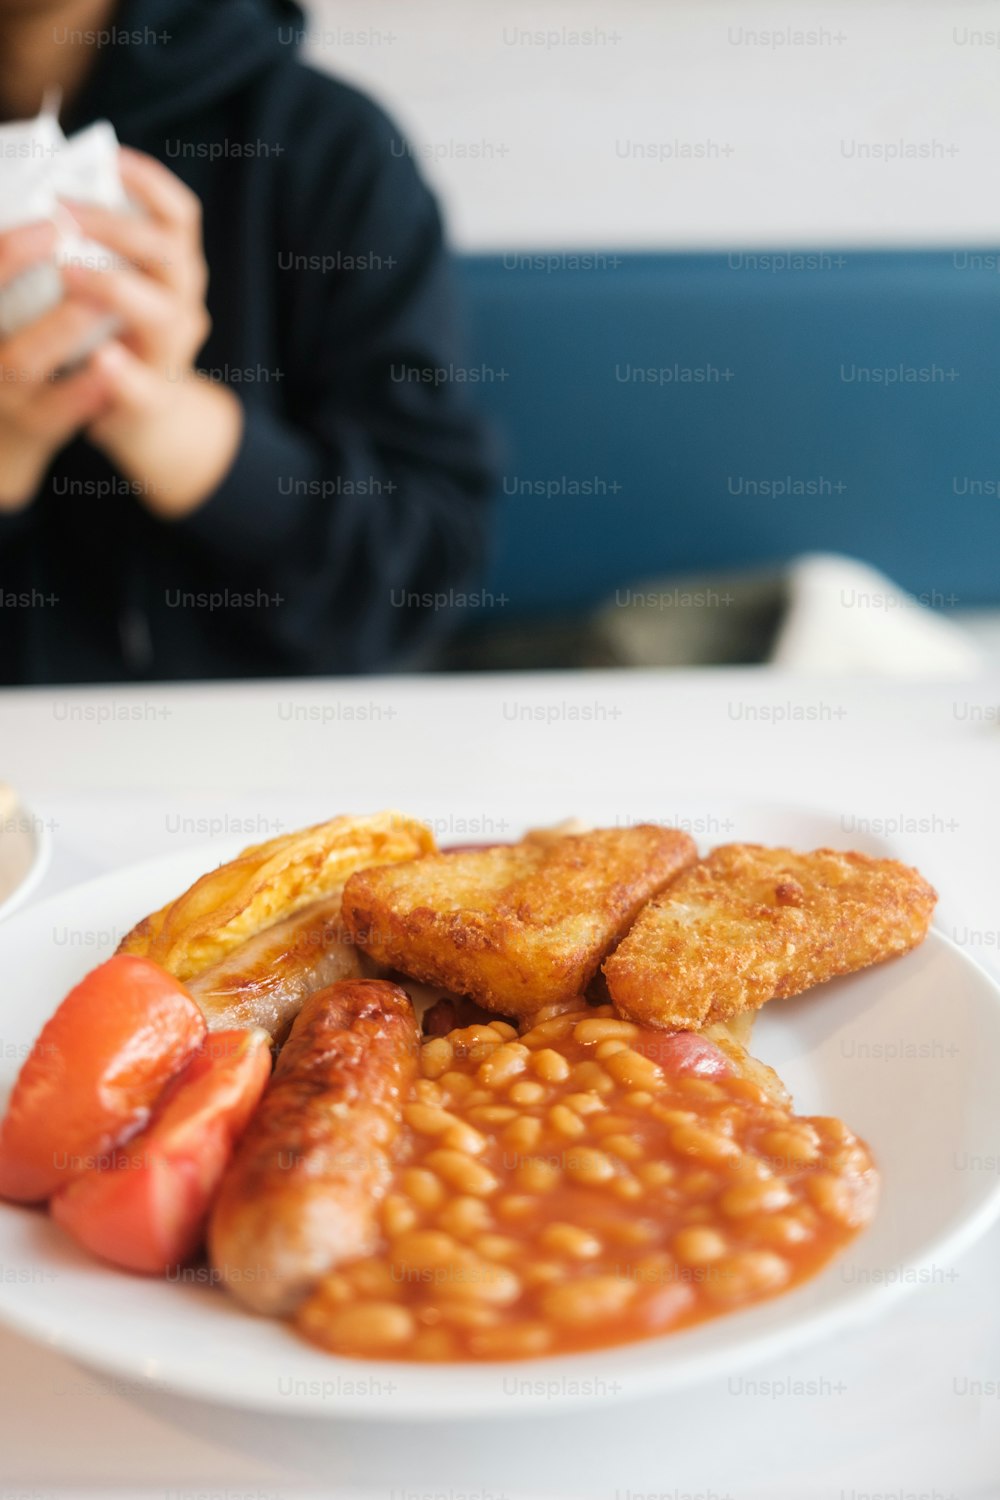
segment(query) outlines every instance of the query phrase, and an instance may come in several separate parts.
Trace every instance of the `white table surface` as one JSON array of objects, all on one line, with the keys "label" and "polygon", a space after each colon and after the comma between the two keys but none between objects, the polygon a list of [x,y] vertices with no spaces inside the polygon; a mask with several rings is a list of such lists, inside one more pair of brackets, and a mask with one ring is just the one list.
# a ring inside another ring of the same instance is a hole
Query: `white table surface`
[{"label": "white table surface", "polygon": [[[51,826],[55,857],[35,900],[127,862],[203,842],[213,830],[251,842],[337,812],[395,805],[431,820],[443,842],[464,832],[463,818],[500,837],[514,822],[548,822],[578,811],[598,821],[660,819],[703,810],[702,843],[725,841],[734,805],[780,803],[832,810],[849,844],[866,838],[864,818],[931,876],[941,891],[938,925],[1000,976],[1000,678],[957,686],[808,681],[757,669],[698,672],[386,679],[236,686],[14,691],[0,693],[0,773]],[[122,1389],[0,1329],[0,1500],[54,1500],[69,1493],[168,1500],[278,1500],[380,1496],[384,1500],[684,1500],[994,1500],[1000,1492],[1000,1401],[963,1394],[967,1380],[1000,1381],[999,1228],[926,1287],[899,1303],[879,1322],[748,1375],[792,1384],[786,1397],[749,1393],[745,1381],[725,1382],[647,1402],[512,1422],[384,1426],[266,1417]]]}]

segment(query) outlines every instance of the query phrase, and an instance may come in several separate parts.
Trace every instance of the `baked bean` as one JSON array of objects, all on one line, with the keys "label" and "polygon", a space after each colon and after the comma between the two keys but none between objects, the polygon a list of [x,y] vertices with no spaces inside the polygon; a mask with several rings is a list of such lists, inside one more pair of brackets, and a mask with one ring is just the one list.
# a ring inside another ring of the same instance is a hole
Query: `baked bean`
[{"label": "baked bean", "polygon": [[460,1250],[453,1236],[443,1232],[432,1230],[417,1230],[398,1235],[393,1241],[391,1251],[393,1264],[409,1270],[430,1270],[440,1266],[450,1264]]},{"label": "baked bean", "polygon": [[507,1022],[499,1021],[493,1021],[488,1023],[491,1029],[495,1030],[500,1037],[505,1041],[514,1040],[519,1036],[516,1027]]},{"label": "baked bean", "polygon": [[729,1104],[712,1110],[709,1115],[713,1128],[733,1138],[741,1132],[745,1124],[746,1110],[740,1106]]},{"label": "baked bean", "polygon": [[726,1091],[729,1096],[743,1102],[758,1105],[767,1105],[769,1096],[762,1087],[748,1078],[737,1076],[729,1076],[726,1080]]},{"label": "baked bean", "polygon": [[446,1232],[459,1238],[468,1238],[488,1230],[492,1222],[490,1210],[481,1198],[466,1196],[460,1196],[452,1199],[442,1208],[437,1217],[437,1223]]},{"label": "baked bean", "polygon": [[585,1046],[597,1044],[612,1039],[630,1042],[640,1035],[640,1028],[635,1024],[624,1020],[609,1018],[588,1019],[578,1022],[573,1031],[574,1040]]},{"label": "baked bean", "polygon": [[610,1038],[599,1043],[594,1050],[594,1056],[598,1061],[602,1061],[618,1053],[629,1050],[628,1042],[622,1038]]},{"label": "baked bean", "polygon": [[726,1098],[725,1091],[712,1081],[695,1077],[682,1077],[677,1082],[677,1087],[682,1094],[695,1097],[705,1101],[720,1101]]},{"label": "baked bean", "polygon": [[424,1043],[421,1049],[421,1068],[425,1078],[433,1080],[438,1079],[454,1065],[454,1051],[451,1041],[446,1037],[436,1037]]},{"label": "baked bean", "polygon": [[522,1288],[520,1278],[508,1267],[470,1255],[468,1260],[463,1260],[454,1281],[448,1283],[448,1296],[456,1300],[503,1306],[515,1302],[521,1294]]},{"label": "baked bean", "polygon": [[514,1119],[502,1133],[501,1138],[504,1145],[518,1152],[527,1153],[533,1150],[539,1143],[542,1132],[542,1121],[536,1118],[524,1115]]},{"label": "baked bean", "polygon": [[591,1147],[574,1147],[567,1155],[565,1166],[567,1175],[575,1182],[588,1185],[609,1181],[615,1174],[614,1162],[603,1152]]},{"label": "baked bean", "polygon": [[446,1147],[474,1156],[479,1155],[486,1149],[487,1139],[483,1134],[467,1121],[462,1120],[449,1127],[441,1138]]},{"label": "baked bean", "polygon": [[635,1138],[624,1134],[611,1134],[602,1137],[602,1147],[621,1159],[632,1162],[642,1160],[644,1155],[643,1147]]},{"label": "baked bean", "polygon": [[368,1260],[358,1261],[345,1268],[343,1279],[349,1283],[353,1292],[378,1299],[393,1299],[399,1294],[400,1284],[394,1280],[388,1263],[382,1259],[373,1258]]},{"label": "baked bean", "polygon": [[741,1217],[777,1211],[787,1206],[792,1200],[792,1195],[784,1182],[776,1180],[757,1182],[750,1182],[730,1187],[723,1192],[719,1200],[722,1211],[730,1217]]},{"label": "baked bean", "polygon": [[445,1189],[439,1178],[425,1168],[406,1168],[401,1174],[400,1184],[404,1192],[422,1209],[431,1210],[438,1208],[445,1199]]},{"label": "baked bean", "polygon": [[643,1197],[643,1187],[634,1177],[622,1176],[616,1176],[608,1185],[610,1190],[619,1198],[628,1201],[635,1201]]},{"label": "baked bean", "polygon": [[651,1093],[645,1090],[635,1090],[626,1094],[622,1100],[622,1104],[632,1108],[643,1109],[653,1103],[655,1096]]},{"label": "baked bean", "polygon": [[575,1260],[583,1260],[590,1259],[601,1254],[602,1248],[601,1241],[594,1235],[584,1229],[572,1224],[556,1222],[548,1225],[543,1229],[539,1237],[539,1242],[543,1249],[553,1253],[565,1255]]},{"label": "baked bean", "polygon": [[664,1332],[677,1326],[693,1309],[697,1301],[695,1289],[689,1284],[684,1282],[676,1282],[652,1290],[642,1302],[638,1310],[643,1324],[649,1333]]},{"label": "baked bean", "polygon": [[616,1082],[630,1089],[650,1090],[656,1088],[663,1080],[663,1070],[650,1059],[631,1049],[627,1048],[606,1060],[604,1065],[607,1071]]},{"label": "baked bean", "polygon": [[480,1236],[472,1242],[477,1253],[489,1260],[505,1261],[516,1256],[521,1248],[521,1242],[508,1236],[493,1233]]},{"label": "baked bean", "polygon": [[505,1087],[525,1070],[530,1053],[528,1048],[519,1042],[504,1042],[480,1065],[477,1075],[478,1080],[490,1089],[497,1090]]},{"label": "baked bean", "polygon": [[514,1176],[514,1184],[521,1191],[534,1194],[551,1192],[558,1186],[562,1175],[559,1166],[553,1162],[538,1158],[530,1158],[515,1169]]},{"label": "baked bean", "polygon": [[828,1149],[826,1155],[826,1164],[840,1176],[857,1176],[863,1174],[868,1160],[867,1148],[859,1141],[855,1139],[851,1143]]},{"label": "baked bean", "polygon": [[681,1194],[690,1201],[710,1198],[715,1196],[718,1188],[718,1180],[715,1174],[709,1170],[703,1169],[689,1172],[677,1179],[677,1187]]},{"label": "baked bean", "polygon": [[542,1048],[535,1051],[531,1056],[531,1066],[533,1071],[546,1082],[555,1083],[564,1081],[569,1075],[569,1065],[564,1056],[550,1048]]},{"label": "baked bean", "polygon": [[729,1176],[739,1182],[754,1181],[769,1181],[776,1175],[766,1161],[749,1153],[745,1153],[740,1158],[735,1158],[728,1164],[726,1169]]},{"label": "baked bean", "polygon": [[535,1025],[521,1036],[522,1043],[530,1048],[547,1046],[570,1035],[576,1023],[575,1012],[568,1015],[552,1018]]},{"label": "baked bean", "polygon": [[600,1064],[591,1060],[585,1060],[570,1068],[570,1081],[574,1091],[594,1092],[600,1095],[605,1095],[614,1091],[614,1083],[609,1075]]},{"label": "baked bean", "polygon": [[773,1130],[763,1136],[761,1144],[765,1152],[778,1163],[782,1170],[795,1171],[814,1165],[819,1160],[819,1141],[815,1131],[811,1127],[808,1131],[798,1128]]},{"label": "baked bean", "polygon": [[[416,1331],[415,1319],[407,1308],[398,1304],[375,1301],[362,1301],[354,1304],[335,1308],[324,1320],[322,1326],[323,1342],[336,1351],[343,1353],[375,1354],[397,1349],[412,1339]],[[300,1325],[308,1333],[310,1329],[309,1302],[300,1316]]]},{"label": "baked bean", "polygon": [[564,1095],[562,1102],[578,1114],[584,1116],[604,1111],[606,1106],[603,1100],[595,1094],[575,1092]]},{"label": "baked bean", "polygon": [[386,1234],[391,1237],[416,1227],[419,1221],[419,1214],[413,1203],[401,1194],[389,1194],[383,1202],[381,1212],[382,1223]]},{"label": "baked bean", "polygon": [[491,1024],[480,1024],[476,1023],[452,1032],[450,1038],[457,1052],[461,1052],[464,1047],[465,1054],[471,1058],[471,1049],[480,1044],[485,1044],[494,1049],[501,1044],[499,1036]]},{"label": "baked bean", "polygon": [[513,1083],[509,1090],[508,1096],[513,1104],[520,1106],[530,1106],[542,1102],[546,1096],[546,1090],[541,1083],[531,1080],[524,1080]]},{"label": "baked bean", "polygon": [[487,1167],[460,1151],[447,1148],[433,1150],[426,1158],[427,1164],[434,1171],[450,1186],[463,1195],[487,1196],[496,1190],[499,1185],[498,1179]]},{"label": "baked bean", "polygon": [[679,1261],[686,1265],[697,1265],[719,1260],[728,1252],[729,1246],[725,1238],[716,1230],[706,1227],[690,1227],[682,1230],[675,1236],[672,1245],[673,1252]]},{"label": "baked bean", "polygon": [[457,1057],[463,1058],[474,1064],[480,1064],[486,1059],[500,1046],[504,1044],[497,1032],[487,1025],[473,1025],[451,1034]]},{"label": "baked bean", "polygon": [[442,1106],[444,1097],[443,1091],[437,1082],[424,1078],[419,1078],[413,1085],[414,1098],[421,1103],[434,1106]]},{"label": "baked bean", "polygon": [[504,1195],[495,1201],[495,1211],[498,1217],[508,1221],[520,1221],[536,1217],[538,1212],[538,1203],[535,1197],[525,1193],[517,1193]]},{"label": "baked bean", "polygon": [[555,1323],[577,1325],[602,1321],[621,1312],[636,1294],[637,1288],[631,1281],[611,1276],[595,1276],[575,1280],[551,1288],[542,1293],[540,1300],[543,1313]]},{"label": "baked bean", "polygon": [[552,1345],[553,1331],[542,1322],[524,1322],[504,1325],[477,1334],[469,1339],[468,1348],[474,1356],[493,1359],[505,1359],[524,1358],[544,1353]]},{"label": "baked bean", "polygon": [[578,1138],[586,1133],[586,1126],[582,1118],[564,1104],[559,1104],[554,1106],[549,1110],[547,1118],[552,1128],[560,1134],[568,1138]]},{"label": "baked bean", "polygon": [[743,1232],[755,1242],[778,1249],[790,1248],[804,1243],[812,1238],[813,1230],[799,1218],[787,1214],[773,1213],[745,1221],[741,1227]]},{"label": "baked bean", "polygon": [[348,1280],[347,1276],[340,1273],[333,1273],[324,1279],[317,1291],[317,1296],[321,1296],[323,1301],[331,1306],[345,1303],[356,1299],[356,1287]]},{"label": "baked bean", "polygon": [[572,999],[553,1002],[541,1008],[530,1016],[524,1018],[524,1031],[532,1030],[553,1020],[566,1018],[572,1022],[591,1013],[590,1007],[583,998],[577,997]]},{"label": "baked bean", "polygon": [[748,1250],[725,1257],[712,1263],[712,1274],[701,1283],[707,1295],[715,1300],[729,1302],[743,1301],[775,1291],[789,1280],[790,1272],[788,1262],[781,1256],[770,1250]]},{"label": "baked bean", "polygon": [[810,1200],[823,1215],[844,1225],[853,1227],[863,1215],[863,1210],[856,1200],[848,1181],[832,1173],[815,1173],[805,1181]]},{"label": "baked bean", "polygon": [[648,1187],[659,1187],[671,1183],[677,1176],[676,1170],[671,1164],[661,1161],[645,1163],[636,1168],[637,1175],[642,1183]]},{"label": "baked bean", "polygon": [[699,1119],[699,1115],[694,1111],[675,1108],[655,1104],[650,1107],[649,1112],[654,1119],[665,1125],[695,1124]]},{"label": "baked bean", "polygon": [[478,1127],[485,1126],[494,1127],[518,1120],[519,1116],[516,1108],[502,1105],[480,1105],[468,1110],[467,1115],[469,1120]]},{"label": "baked bean", "polygon": [[803,1122],[809,1125],[825,1146],[840,1146],[853,1144],[856,1138],[845,1122],[834,1117],[812,1117],[808,1120]]},{"label": "baked bean", "polygon": [[670,1134],[670,1143],[674,1149],[683,1155],[713,1165],[725,1164],[740,1156],[740,1151],[733,1141],[711,1130],[686,1124],[675,1127]]},{"label": "baked bean", "polygon": [[404,1107],[403,1116],[409,1126],[420,1133],[434,1136],[443,1134],[448,1128],[460,1123],[457,1116],[442,1108],[421,1103],[411,1103]]},{"label": "baked bean", "polygon": [[474,1092],[474,1081],[470,1075],[452,1069],[441,1075],[440,1082],[443,1088],[452,1101],[457,1101]]}]

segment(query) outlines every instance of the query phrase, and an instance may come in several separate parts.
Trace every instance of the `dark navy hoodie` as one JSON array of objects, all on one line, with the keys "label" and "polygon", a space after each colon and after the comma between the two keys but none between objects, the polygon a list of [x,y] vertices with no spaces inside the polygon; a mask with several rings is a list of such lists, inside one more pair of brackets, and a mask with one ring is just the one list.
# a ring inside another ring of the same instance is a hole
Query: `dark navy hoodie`
[{"label": "dark navy hoodie", "polygon": [[197,192],[203,204],[212,334],[198,358],[198,368],[228,382],[245,404],[243,446],[222,486],[198,511],[175,523],[155,519],[94,449],[78,440],[60,455],[33,505],[13,516],[0,515],[0,682],[25,683],[359,672],[418,662],[454,621],[482,559],[489,482],[482,429],[465,402],[451,278],[438,213],[403,137],[381,110],[357,91],[302,64],[295,55],[303,17],[287,0],[124,0],[115,17],[116,44],[100,48],[84,89],[62,123],[68,132],[107,116],[123,141],[160,159]]}]

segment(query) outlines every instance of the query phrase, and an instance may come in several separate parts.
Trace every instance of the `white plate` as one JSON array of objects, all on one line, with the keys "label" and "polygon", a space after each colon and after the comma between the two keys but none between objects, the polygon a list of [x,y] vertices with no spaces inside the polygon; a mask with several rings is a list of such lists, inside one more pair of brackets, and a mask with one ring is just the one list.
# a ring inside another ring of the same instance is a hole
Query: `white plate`
[{"label": "white plate", "polygon": [[[0,1205],[0,1318],[32,1337],[115,1376],[123,1389],[165,1388],[192,1396],[275,1412],[380,1419],[507,1415],[636,1397],[731,1373],[867,1319],[907,1290],[942,1279],[954,1258],[1000,1214],[996,1145],[1000,1134],[1000,989],[964,953],[935,932],[911,955],[764,1010],[755,1035],[755,1052],[779,1068],[802,1113],[840,1114],[870,1142],[883,1172],[883,1197],[874,1224],[827,1271],[787,1295],[677,1334],[600,1352],[513,1364],[437,1366],[348,1361],[314,1351],[282,1324],[246,1315],[216,1287],[132,1277],[101,1266],[76,1249],[40,1212]],[[8,978],[1,1002],[0,1081],[6,1093],[24,1053],[61,996],[86,969],[108,954],[137,917],[155,908],[230,851],[218,846],[140,865],[86,884],[23,913],[0,930],[0,972]],[[801,842],[849,842],[814,816]],[[737,836],[775,837],[772,818],[748,829],[741,820]]]},{"label": "white plate", "polygon": [[51,837],[47,826],[41,818],[19,803],[13,809],[0,814],[0,920],[8,916],[26,900],[42,879],[51,858]]}]

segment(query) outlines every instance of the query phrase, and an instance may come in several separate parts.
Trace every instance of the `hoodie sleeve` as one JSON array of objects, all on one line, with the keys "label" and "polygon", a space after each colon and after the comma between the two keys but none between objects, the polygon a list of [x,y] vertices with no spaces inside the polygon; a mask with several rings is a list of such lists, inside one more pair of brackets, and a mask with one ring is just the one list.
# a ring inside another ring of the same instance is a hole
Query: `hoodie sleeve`
[{"label": "hoodie sleeve", "polygon": [[253,626],[282,668],[292,672],[367,671],[418,660],[456,621],[478,581],[484,553],[491,474],[484,432],[466,396],[495,373],[463,364],[452,281],[437,208],[399,134],[375,106],[354,94],[355,108],[349,138],[300,138],[287,188],[284,266],[277,251],[287,384],[280,410],[242,390],[246,423],[241,447],[225,480],[205,504],[171,528],[185,533],[226,587],[268,590],[281,607],[258,611]]}]

